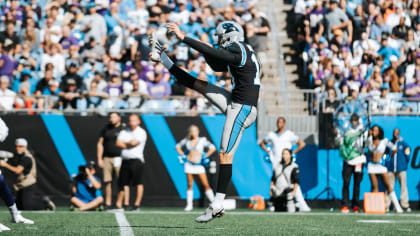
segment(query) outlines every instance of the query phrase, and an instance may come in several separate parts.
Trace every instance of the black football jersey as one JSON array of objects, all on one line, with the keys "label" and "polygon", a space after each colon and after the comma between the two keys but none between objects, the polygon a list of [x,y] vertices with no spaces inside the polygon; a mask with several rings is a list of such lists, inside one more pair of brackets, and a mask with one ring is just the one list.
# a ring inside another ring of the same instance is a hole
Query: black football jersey
[{"label": "black football jersey", "polygon": [[234,42],[226,49],[235,53],[241,53],[242,59],[239,65],[228,64],[227,67],[230,74],[231,74],[233,87],[232,92],[232,101],[237,103],[256,106],[258,102],[259,91],[260,87],[260,81],[261,67],[256,55],[251,46],[247,44],[239,42]]}]

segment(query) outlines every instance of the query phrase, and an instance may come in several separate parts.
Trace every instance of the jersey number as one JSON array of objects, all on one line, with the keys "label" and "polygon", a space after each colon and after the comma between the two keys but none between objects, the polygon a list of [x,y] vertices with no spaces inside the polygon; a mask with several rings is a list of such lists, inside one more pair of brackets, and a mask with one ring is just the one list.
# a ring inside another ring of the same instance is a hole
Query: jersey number
[{"label": "jersey number", "polygon": [[255,54],[256,53],[252,53],[251,60],[255,63],[257,71],[256,70],[256,74],[254,80],[254,85],[260,85],[260,63],[259,63]]}]

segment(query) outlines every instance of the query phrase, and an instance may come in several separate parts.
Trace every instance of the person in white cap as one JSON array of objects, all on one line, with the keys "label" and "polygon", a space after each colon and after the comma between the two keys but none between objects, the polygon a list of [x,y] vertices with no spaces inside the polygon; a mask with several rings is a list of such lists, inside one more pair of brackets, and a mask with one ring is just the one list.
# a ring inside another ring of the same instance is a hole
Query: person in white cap
[{"label": "person in white cap", "polygon": [[36,163],[35,159],[32,155],[27,149],[28,143],[26,139],[22,138],[19,138],[15,140],[16,152],[10,155],[13,158],[9,158],[7,161],[1,160],[0,163],[0,167],[6,168],[11,172],[17,176],[17,180],[13,187],[16,192],[16,204],[19,209],[24,210],[55,210],[55,206],[53,202],[47,197],[39,198],[39,196],[36,184],[37,182],[37,178]]},{"label": "person in white cap", "polygon": [[[0,170],[0,196],[6,204],[8,207],[12,217],[12,222],[16,223],[33,224],[34,224],[34,221],[24,218],[18,210],[12,194]],[[4,141],[8,135],[9,130],[7,126],[1,118],[0,119],[0,142]],[[4,151],[0,151],[0,158],[2,158],[11,157],[10,153]],[[0,223],[0,232],[9,230],[11,229],[6,226]]]}]

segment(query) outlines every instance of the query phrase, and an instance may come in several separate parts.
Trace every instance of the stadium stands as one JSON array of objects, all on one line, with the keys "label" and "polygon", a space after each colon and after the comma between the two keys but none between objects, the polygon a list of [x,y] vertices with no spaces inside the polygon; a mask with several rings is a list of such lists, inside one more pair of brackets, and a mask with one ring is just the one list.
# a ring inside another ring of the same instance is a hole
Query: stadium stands
[{"label": "stadium stands", "polygon": [[194,76],[225,88],[230,89],[232,85],[228,74],[214,72],[205,64],[202,56],[166,33],[165,24],[169,22],[177,22],[188,35],[212,44],[216,43],[213,34],[217,23],[231,18],[247,28],[247,42],[253,45],[261,54],[266,49],[262,46],[264,32],[257,31],[265,17],[252,9],[256,1],[226,1],[146,0],[96,1],[91,0],[71,1],[37,1],[14,0],[0,2],[1,21],[0,19],[1,45],[0,70],[1,81],[0,110],[33,110],[42,111],[49,110],[77,112],[95,110],[107,111],[114,109],[148,110],[173,112],[174,110],[189,111],[215,111],[202,96],[175,83],[163,66],[155,66],[149,61],[148,34],[155,32],[168,49],[170,55],[176,63],[188,69]]},{"label": "stadium stands", "polygon": [[331,0],[325,1],[319,0],[313,1],[295,0],[293,11],[293,21],[289,21],[289,26],[295,30],[290,34],[295,42],[294,47],[296,54],[301,60],[294,60],[299,66],[299,76],[306,88],[314,89],[319,94],[317,101],[321,110],[327,112],[333,112],[343,103],[352,100],[369,101],[369,108],[372,113],[391,114],[403,113],[408,114],[418,114],[419,110],[420,58],[420,22],[418,1],[409,1],[401,0],[389,1]]}]

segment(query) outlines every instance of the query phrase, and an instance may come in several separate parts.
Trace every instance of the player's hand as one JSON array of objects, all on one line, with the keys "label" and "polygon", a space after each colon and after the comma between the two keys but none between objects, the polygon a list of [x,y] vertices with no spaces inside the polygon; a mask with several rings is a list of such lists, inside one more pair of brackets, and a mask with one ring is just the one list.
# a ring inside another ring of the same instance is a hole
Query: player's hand
[{"label": "player's hand", "polygon": [[167,25],[167,29],[169,33],[174,33],[176,37],[180,40],[183,40],[185,38],[185,34],[184,32],[180,30],[179,26],[175,23],[168,23]]},{"label": "player's hand", "polygon": [[0,160],[0,167],[4,167],[6,164],[7,163],[3,160]]}]

